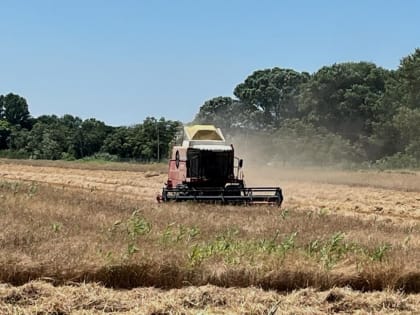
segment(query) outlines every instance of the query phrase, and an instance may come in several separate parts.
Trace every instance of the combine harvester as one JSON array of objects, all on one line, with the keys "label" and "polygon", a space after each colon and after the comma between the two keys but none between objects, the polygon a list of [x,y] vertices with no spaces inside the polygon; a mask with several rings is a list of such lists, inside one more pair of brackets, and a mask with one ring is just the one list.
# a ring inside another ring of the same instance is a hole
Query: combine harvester
[{"label": "combine harvester", "polygon": [[168,179],[158,200],[163,202],[176,201],[218,202],[225,204],[275,204],[280,206],[283,200],[282,191],[279,187],[245,187],[242,170],[243,160],[235,157],[233,145],[227,145],[221,130],[212,125],[195,125],[183,127],[183,134],[178,137],[177,142],[173,147],[169,165]]}]

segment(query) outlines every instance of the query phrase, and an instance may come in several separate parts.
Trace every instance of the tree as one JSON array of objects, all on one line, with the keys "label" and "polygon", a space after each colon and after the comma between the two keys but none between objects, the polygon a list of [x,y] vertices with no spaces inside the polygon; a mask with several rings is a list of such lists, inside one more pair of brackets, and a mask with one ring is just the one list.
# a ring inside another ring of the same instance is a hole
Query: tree
[{"label": "tree", "polygon": [[0,95],[0,120],[4,119],[4,96],[2,95]]},{"label": "tree", "polygon": [[206,101],[200,108],[199,111],[194,120],[195,123],[204,124],[212,124],[225,130],[235,127],[240,127],[244,125],[245,118],[243,114],[243,106],[240,102],[229,97],[225,97],[219,96]]},{"label": "tree", "polygon": [[309,74],[305,73],[300,73],[290,69],[283,69],[275,67],[275,68],[256,71],[245,79],[245,81],[237,86],[234,91],[234,95],[243,103],[251,109],[255,119],[261,127],[276,127],[280,126],[281,121],[285,119],[296,118],[299,116],[298,98],[301,90],[302,84],[306,82],[309,78]]},{"label": "tree", "polygon": [[401,141],[401,135],[397,127],[396,127],[392,117],[374,124],[373,129],[373,134],[368,138],[368,142],[365,148],[367,154],[368,160],[375,161],[385,156],[393,155],[404,150],[404,145]]},{"label": "tree", "polygon": [[110,133],[104,141],[101,151],[124,158],[137,159],[147,161],[158,159],[158,150],[159,152],[159,159],[165,158],[168,156],[169,148],[169,144],[173,139],[178,130],[180,123],[176,121],[166,120],[162,118],[158,120],[153,117],[147,117],[142,124],[138,124],[130,127],[120,127],[116,128]]},{"label": "tree", "polygon": [[58,118],[55,122],[51,123],[56,126],[56,128],[60,129],[62,133],[63,148],[66,155],[67,159],[75,159],[82,158],[81,149],[80,131],[83,120],[78,117],[67,114],[60,118]]},{"label": "tree", "polygon": [[100,151],[108,134],[110,129],[105,123],[92,118],[84,120],[80,125],[75,125],[74,136],[75,141],[76,145],[76,158],[82,158],[80,157],[90,156]]},{"label": "tree", "polygon": [[58,125],[49,125],[41,122],[37,122],[29,133],[28,137],[27,152],[30,153],[31,157],[35,159],[47,159],[54,160],[61,159],[65,148],[64,133]]},{"label": "tree", "polygon": [[283,164],[289,163],[323,165],[340,164],[344,162],[353,162],[360,161],[363,154],[359,148],[351,144],[349,140],[344,139],[340,136],[330,132],[322,127],[316,127],[310,123],[306,123],[301,120],[295,119],[284,121],[282,125],[272,136],[272,145],[275,152],[273,154],[277,160],[283,161]]},{"label": "tree", "polygon": [[[27,136],[27,143],[26,150],[31,154],[33,158],[54,159],[59,159],[63,156],[74,158],[76,157],[77,145],[75,138],[78,123],[80,125],[81,119],[70,115],[66,115],[60,118],[55,115],[42,115],[36,119],[35,123]],[[43,147],[44,144],[47,147]]]},{"label": "tree", "polygon": [[304,88],[301,99],[302,103],[302,108],[308,120],[314,123],[318,126],[324,126],[333,132],[337,132],[341,135],[353,141],[357,140],[360,135],[371,135],[374,123],[380,121],[382,111],[381,106],[381,100],[384,94],[386,80],[389,74],[388,71],[378,67],[372,63],[362,62],[358,63],[343,63],[321,68],[319,71],[314,74]]},{"label": "tree", "polygon": [[135,134],[139,136],[134,139],[136,140],[135,151],[134,151],[137,156],[141,156],[144,160],[158,159],[158,152],[159,154],[159,159],[168,156],[169,144],[173,139],[180,125],[180,123],[176,121],[165,120],[163,117],[158,120],[153,117],[147,117],[141,126],[141,132]]},{"label": "tree", "polygon": [[132,158],[132,150],[131,146],[127,141],[129,137],[130,129],[127,127],[117,127],[110,132],[105,140],[101,149],[101,152],[105,152],[110,154],[119,156],[121,158]]},{"label": "tree", "polygon": [[417,48],[414,53],[402,59],[398,70],[398,74],[400,83],[400,88],[402,92],[403,100],[403,105],[409,108],[420,108],[420,48]]},{"label": "tree", "polygon": [[0,150],[7,149],[8,147],[8,143],[9,137],[11,133],[11,128],[10,124],[6,121],[4,120],[0,120]]},{"label": "tree", "polygon": [[0,98],[0,114],[0,118],[2,114],[4,118],[12,125],[19,125],[24,128],[30,128],[31,117],[28,108],[28,104],[24,98],[12,93],[7,94],[7,95]]},{"label": "tree", "polygon": [[405,152],[416,158],[420,161],[420,108],[414,109],[403,107],[399,109],[399,110],[393,121],[395,125],[401,136],[401,141],[405,148]]},{"label": "tree", "polygon": [[385,87],[385,92],[381,100],[381,109],[379,121],[373,124],[373,133],[369,140],[369,146],[366,148],[369,155],[370,159],[375,160],[381,159],[385,156],[395,156],[397,161],[403,152],[410,151],[415,157],[414,151],[416,151],[413,138],[408,130],[416,131],[416,112],[410,111],[412,109],[420,108],[420,49],[416,49],[414,53],[402,59],[399,68],[394,71],[389,71]]},{"label": "tree", "polygon": [[8,149],[21,153],[20,157],[21,156],[29,156],[27,149],[28,141],[29,143],[29,136],[30,132],[26,129],[19,126],[11,126],[11,132],[9,136],[8,145]]}]

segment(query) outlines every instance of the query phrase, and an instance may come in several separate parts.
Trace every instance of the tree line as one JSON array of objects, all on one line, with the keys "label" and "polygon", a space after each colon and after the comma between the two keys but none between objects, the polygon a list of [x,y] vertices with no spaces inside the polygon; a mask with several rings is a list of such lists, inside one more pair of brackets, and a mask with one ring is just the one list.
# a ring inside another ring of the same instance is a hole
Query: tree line
[{"label": "tree line", "polygon": [[180,126],[180,122],[150,117],[146,118],[142,123],[127,127],[113,127],[93,118],[82,120],[81,118],[70,115],[59,117],[55,115],[43,115],[36,118],[31,117],[26,99],[16,94],[10,93],[6,95],[0,95],[0,156],[39,159],[49,159],[53,160],[62,159],[70,160],[91,157],[110,160],[128,160],[153,161],[167,157],[170,143]]},{"label": "tree line", "polygon": [[[401,59],[399,67],[395,70],[384,69],[371,62],[345,62],[323,67],[313,74],[277,67],[255,71],[233,89],[233,97],[218,96],[206,101],[200,108],[193,122],[214,124],[222,128],[229,137],[235,137],[235,143],[244,148],[245,152],[254,151],[256,159],[268,162],[280,162],[284,164],[312,164],[321,165],[361,163],[386,167],[420,167],[420,49],[416,49],[413,53]],[[168,157],[170,143],[181,126],[181,122],[149,117],[139,124],[127,127],[113,127],[93,118],[84,120],[71,115],[58,116],[46,114],[36,118],[31,117],[26,99],[14,93],[0,96],[0,156],[40,159],[79,159],[90,157],[118,160],[133,159],[143,161],[150,161]]]},{"label": "tree line", "polygon": [[283,163],[332,164],[347,162],[383,165],[387,167],[420,167],[420,49],[416,49],[413,53],[403,58],[397,70],[388,70],[378,66],[371,62],[345,62],[323,67],[312,74],[278,67],[255,71],[233,89],[234,97],[216,97],[204,102],[194,120],[198,123],[210,123],[218,125],[243,142],[258,139],[257,144],[268,160],[283,161]]}]

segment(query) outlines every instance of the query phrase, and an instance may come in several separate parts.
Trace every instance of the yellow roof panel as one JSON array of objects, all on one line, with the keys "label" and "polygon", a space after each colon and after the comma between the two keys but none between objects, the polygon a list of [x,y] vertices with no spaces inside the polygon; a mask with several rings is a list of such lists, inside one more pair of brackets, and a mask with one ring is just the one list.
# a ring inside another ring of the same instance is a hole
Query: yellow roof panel
[{"label": "yellow roof panel", "polygon": [[223,141],[223,139],[219,133],[218,134],[217,128],[213,125],[194,125],[192,126],[186,126],[185,129],[186,133],[187,133],[190,140],[216,140]]}]

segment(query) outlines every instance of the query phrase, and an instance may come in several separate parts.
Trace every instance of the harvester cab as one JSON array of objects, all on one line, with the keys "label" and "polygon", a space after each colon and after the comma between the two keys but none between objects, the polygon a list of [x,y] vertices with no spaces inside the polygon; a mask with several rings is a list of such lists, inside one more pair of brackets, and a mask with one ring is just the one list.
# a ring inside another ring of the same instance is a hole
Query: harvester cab
[{"label": "harvester cab", "polygon": [[281,189],[277,187],[245,187],[242,170],[243,160],[235,157],[233,145],[228,145],[220,129],[212,125],[184,126],[182,135],[178,137],[177,143],[173,146],[169,164],[168,179],[158,200],[163,202],[172,201],[185,201],[190,200],[194,201],[244,204],[267,203],[281,205],[283,198]]}]

